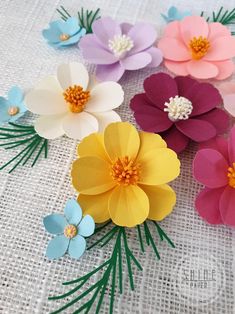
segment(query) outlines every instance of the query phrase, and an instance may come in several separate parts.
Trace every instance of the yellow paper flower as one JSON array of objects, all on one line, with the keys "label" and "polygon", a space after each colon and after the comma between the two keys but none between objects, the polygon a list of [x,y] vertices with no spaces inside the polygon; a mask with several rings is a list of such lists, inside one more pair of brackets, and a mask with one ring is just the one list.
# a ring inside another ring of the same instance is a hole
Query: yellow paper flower
[{"label": "yellow paper flower", "polygon": [[83,209],[85,215],[90,214],[94,219],[96,223],[101,223],[106,221],[111,218],[116,225],[130,227],[140,224],[148,218],[152,220],[161,220],[171,213],[176,201],[176,196],[174,190],[166,184],[176,178],[180,172],[180,163],[175,152],[167,148],[165,141],[159,135],[143,132],[138,132],[132,124],[125,122],[117,122],[107,126],[103,134],[99,133],[94,133],[85,138],[78,146],[78,152],[79,158],[73,163],[72,170],[72,182],[76,190],[80,193],[77,200]]}]

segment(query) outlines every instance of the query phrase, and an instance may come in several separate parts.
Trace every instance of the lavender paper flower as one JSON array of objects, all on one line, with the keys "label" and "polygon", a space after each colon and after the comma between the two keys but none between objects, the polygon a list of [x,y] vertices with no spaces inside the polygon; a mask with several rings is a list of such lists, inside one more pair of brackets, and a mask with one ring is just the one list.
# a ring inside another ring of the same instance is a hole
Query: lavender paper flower
[{"label": "lavender paper flower", "polygon": [[157,38],[157,34],[153,26],[147,23],[141,22],[132,25],[128,23],[119,24],[110,17],[105,17],[94,22],[92,27],[93,33],[84,36],[80,42],[80,48],[82,51],[83,57],[89,62],[97,65],[96,75],[98,79],[104,81],[108,80],[113,81],[118,81],[123,75],[126,70],[136,70],[147,67],[156,67],[162,62],[162,54],[160,50],[153,46]]}]

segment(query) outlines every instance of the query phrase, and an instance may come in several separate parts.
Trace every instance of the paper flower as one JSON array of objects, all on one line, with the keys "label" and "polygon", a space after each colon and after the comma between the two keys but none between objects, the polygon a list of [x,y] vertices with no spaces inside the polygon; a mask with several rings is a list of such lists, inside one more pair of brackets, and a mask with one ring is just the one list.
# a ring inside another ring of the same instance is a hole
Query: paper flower
[{"label": "paper flower", "polygon": [[153,46],[157,38],[157,34],[154,28],[149,24],[141,22],[133,25],[127,23],[119,24],[108,16],[95,21],[92,26],[93,34],[85,35],[80,42],[80,47],[84,57],[86,59],[91,63],[97,64],[96,74],[98,79],[102,80],[107,80],[118,81],[123,75],[126,70],[137,70],[146,67],[156,67],[162,62],[162,54],[160,50]]},{"label": "paper flower", "polygon": [[50,76],[41,81],[36,88],[27,94],[25,100],[28,110],[36,114],[42,115],[35,123],[35,129],[39,135],[47,139],[54,139],[65,134],[69,137],[80,140],[86,136],[94,132],[101,131],[111,122],[120,121],[119,115],[111,109],[119,107],[124,100],[124,93],[121,86],[117,83],[111,81],[98,84],[94,82],[89,82],[89,76],[87,71],[83,64],[74,62],[75,63],[64,64],[60,65],[57,70],[57,77]]},{"label": "paper flower", "polygon": [[51,259],[61,258],[67,251],[70,256],[74,258],[79,259],[83,254],[85,250],[86,246],[86,241],[84,237],[89,237],[94,233],[95,225],[93,218],[89,215],[82,216],[82,211],[80,206],[74,199],[70,199],[67,203],[64,210],[64,216],[60,214],[53,214],[46,216],[43,220],[44,225],[46,230],[50,233],[56,236],[49,242],[46,253],[46,256]]},{"label": "paper flower", "polygon": [[234,208],[235,200],[235,127],[233,127],[231,131],[230,136],[227,140],[220,138],[215,139],[203,145],[203,149],[199,150],[196,155],[193,164],[193,173],[196,180],[204,185],[205,187],[199,194],[196,199],[195,205],[198,212],[203,219],[212,224],[226,224],[235,227],[235,212]]},{"label": "paper flower", "polygon": [[235,82],[226,82],[222,84],[220,84],[219,89],[222,95],[224,104],[224,108],[234,117],[235,117]]},{"label": "paper flower", "polygon": [[24,115],[27,109],[26,108],[24,104],[24,98],[23,93],[19,87],[18,86],[14,86],[9,90],[7,99],[3,97],[0,97],[0,124],[2,124],[6,122],[13,122]]},{"label": "paper flower", "polygon": [[167,23],[177,20],[181,20],[185,17],[187,16],[191,16],[192,15],[190,11],[186,11],[180,12],[176,7],[172,6],[171,6],[168,11],[167,14],[168,15],[162,14],[161,15]]},{"label": "paper flower", "polygon": [[138,94],[133,97],[131,101],[130,106],[134,113],[135,118],[140,127],[145,131],[159,133],[167,143],[168,147],[174,150],[178,153],[184,150],[188,144],[190,139],[196,142],[201,142],[206,141],[214,137],[218,134],[225,132],[228,126],[228,117],[227,113],[216,107],[222,103],[222,99],[218,90],[212,84],[206,83],[200,83],[189,77],[183,77],[181,76],[173,78],[167,74],[161,73],[152,75],[144,81],[144,87],[145,93]]},{"label": "paper flower", "polygon": [[80,158],[73,163],[71,176],[73,185],[79,193],[78,200],[82,207],[85,214],[91,214],[97,223],[101,223],[106,221],[111,218],[115,224],[121,226],[132,227],[142,223],[148,218],[154,220],[161,220],[170,214],[175,204],[176,198],[175,193],[167,183],[173,180],[179,175],[180,169],[180,163],[175,152],[167,148],[166,144],[159,135],[137,131],[134,126],[126,122],[119,122],[108,125],[103,134],[97,133],[92,134],[81,142],[78,147],[78,154]]},{"label": "paper flower", "polygon": [[165,65],[169,70],[178,75],[190,75],[195,78],[204,79],[214,78],[220,80],[227,78],[234,72],[234,65],[231,59],[235,56],[235,38],[232,37],[230,32],[226,27],[219,23],[207,23],[203,17],[195,16],[189,16],[180,21],[174,21],[166,26],[163,36],[160,40],[158,46],[163,53]]},{"label": "paper flower", "polygon": [[77,43],[81,38],[83,36],[86,34],[86,29],[81,27],[78,22],[77,18],[70,17],[65,21],[59,20],[51,22],[48,29],[44,29],[42,33],[44,38],[47,40],[48,44],[54,47],[59,48],[60,48],[72,45]]}]

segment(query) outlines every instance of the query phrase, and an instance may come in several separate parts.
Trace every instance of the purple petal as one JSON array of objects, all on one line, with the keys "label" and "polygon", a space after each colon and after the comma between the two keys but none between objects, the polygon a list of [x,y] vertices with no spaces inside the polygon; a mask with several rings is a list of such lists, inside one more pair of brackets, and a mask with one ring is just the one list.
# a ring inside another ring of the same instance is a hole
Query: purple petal
[{"label": "purple petal", "polygon": [[201,120],[207,121],[213,125],[216,129],[217,130],[217,134],[222,134],[226,132],[228,128],[229,124],[229,117],[227,113],[223,110],[218,108],[215,108],[209,112],[202,115],[198,117]]},{"label": "purple petal", "polygon": [[151,55],[145,52],[141,52],[134,55],[132,55],[121,60],[120,61],[121,65],[127,70],[135,70],[140,69],[146,67],[151,61]]},{"label": "purple petal", "polygon": [[189,142],[189,138],[182,133],[174,126],[172,128],[165,132],[161,134],[160,134],[166,142],[168,147],[178,153],[182,152],[187,146]]},{"label": "purple petal", "polygon": [[119,24],[111,18],[109,17],[104,17],[95,21],[92,26],[93,33],[98,37],[99,41],[105,45],[107,48],[108,46],[108,42],[109,40],[114,38],[115,35],[121,35],[121,28]]},{"label": "purple petal", "polygon": [[116,62],[116,63],[108,65],[97,65],[96,71],[96,75],[98,79],[98,80],[103,81],[115,81],[115,82],[119,81],[121,77],[122,77],[125,71],[124,67],[118,62]]},{"label": "purple petal", "polygon": [[127,34],[133,26],[132,24],[128,23],[121,23],[120,25],[122,33],[123,34],[127,35]]},{"label": "purple petal", "polygon": [[147,67],[155,67],[159,66],[163,59],[163,56],[161,50],[155,47],[152,47],[148,49],[145,52],[149,53],[151,55],[152,59],[151,63],[147,65],[149,66]]}]

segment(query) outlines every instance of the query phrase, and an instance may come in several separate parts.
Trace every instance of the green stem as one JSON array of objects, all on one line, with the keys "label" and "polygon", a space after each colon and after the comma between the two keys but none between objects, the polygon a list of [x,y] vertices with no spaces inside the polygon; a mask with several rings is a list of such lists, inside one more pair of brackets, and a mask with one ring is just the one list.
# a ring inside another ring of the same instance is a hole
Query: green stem
[{"label": "green stem", "polygon": [[138,236],[140,244],[141,250],[143,252],[145,252],[143,241],[142,236],[141,229],[140,225],[137,225]]},{"label": "green stem", "polygon": [[165,239],[169,244],[172,248],[175,248],[175,244],[172,241],[163,230],[157,223],[158,222],[154,221],[153,222],[155,225],[157,229],[157,231],[162,242]]},{"label": "green stem", "polygon": [[157,258],[160,259],[160,256],[154,241],[148,226],[146,220],[144,223],[144,227],[146,239],[146,241],[148,244],[149,245],[151,244]]}]

